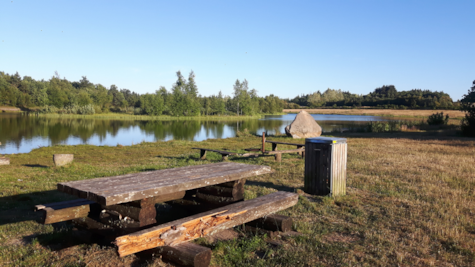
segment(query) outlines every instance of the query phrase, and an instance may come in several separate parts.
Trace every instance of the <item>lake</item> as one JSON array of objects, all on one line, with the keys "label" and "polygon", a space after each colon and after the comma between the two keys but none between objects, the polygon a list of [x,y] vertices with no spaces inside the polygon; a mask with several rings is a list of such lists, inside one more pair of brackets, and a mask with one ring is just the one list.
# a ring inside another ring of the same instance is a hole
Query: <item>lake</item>
[{"label": "lake", "polygon": [[[284,128],[294,120],[296,114],[276,115],[267,116],[262,119],[257,119],[227,122],[223,121],[190,120],[170,121],[146,121],[66,118],[50,118],[0,113],[0,154],[27,153],[36,148],[47,146],[88,144],[102,146],[130,145],[142,142],[150,142],[176,140],[200,141],[212,138],[224,138],[235,137],[237,131],[248,129],[250,133],[260,134],[266,130],[268,135],[285,133]],[[311,114],[321,127],[324,133],[362,128],[369,121],[379,121],[387,119],[376,116]]]}]

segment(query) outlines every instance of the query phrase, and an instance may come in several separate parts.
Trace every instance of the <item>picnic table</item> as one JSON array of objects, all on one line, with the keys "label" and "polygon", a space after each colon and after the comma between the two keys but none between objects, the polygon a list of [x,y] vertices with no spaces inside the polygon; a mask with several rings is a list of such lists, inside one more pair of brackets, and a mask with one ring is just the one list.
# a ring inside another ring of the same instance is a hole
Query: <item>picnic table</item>
[{"label": "picnic table", "polygon": [[[296,204],[298,198],[296,194],[285,192],[278,192],[252,200],[244,201],[244,183],[247,178],[272,172],[270,167],[266,166],[226,162],[152,171],[78,181],[57,183],[57,190],[79,197],[75,200],[41,205],[37,205],[36,209],[44,212],[42,223],[52,223],[71,220],[90,229],[111,230],[115,228],[126,229],[119,234],[131,234],[117,237],[115,242],[119,249],[119,254],[122,256],[159,246],[173,246],[173,250],[177,253],[181,245],[185,254],[195,250],[192,258],[196,261],[196,248],[191,248],[183,243],[208,234],[237,225],[255,220]],[[195,190],[195,196],[203,201],[221,205],[211,205],[207,212],[202,213],[164,224],[156,226],[156,203],[181,199],[189,192]]]}]

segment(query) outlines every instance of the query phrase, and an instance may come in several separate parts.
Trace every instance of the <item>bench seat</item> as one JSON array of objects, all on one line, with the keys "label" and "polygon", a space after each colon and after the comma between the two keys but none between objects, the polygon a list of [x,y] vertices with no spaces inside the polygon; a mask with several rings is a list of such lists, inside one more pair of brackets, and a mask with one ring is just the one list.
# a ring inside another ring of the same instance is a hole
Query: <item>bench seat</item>
[{"label": "bench seat", "polygon": [[96,203],[86,199],[78,199],[74,200],[59,202],[36,205],[34,210],[42,212],[42,216],[39,220],[39,223],[46,224],[50,224],[60,222],[67,221],[88,216],[90,209],[90,205]]}]

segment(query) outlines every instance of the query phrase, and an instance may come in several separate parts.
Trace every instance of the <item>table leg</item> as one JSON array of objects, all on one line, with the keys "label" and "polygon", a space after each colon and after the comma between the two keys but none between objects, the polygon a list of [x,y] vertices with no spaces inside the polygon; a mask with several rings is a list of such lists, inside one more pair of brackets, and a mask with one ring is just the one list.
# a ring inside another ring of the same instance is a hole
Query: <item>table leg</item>
[{"label": "table leg", "polygon": [[142,199],[140,202],[140,210],[139,217],[140,227],[156,223],[156,215],[155,200],[152,198],[145,198],[147,199]]}]

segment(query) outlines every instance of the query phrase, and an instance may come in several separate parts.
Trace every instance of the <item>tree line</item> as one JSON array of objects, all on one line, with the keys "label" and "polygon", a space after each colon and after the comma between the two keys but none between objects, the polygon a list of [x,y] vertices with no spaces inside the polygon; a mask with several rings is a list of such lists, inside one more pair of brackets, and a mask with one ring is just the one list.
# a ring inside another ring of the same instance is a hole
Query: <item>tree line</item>
[{"label": "tree line", "polygon": [[11,75],[0,71],[0,106],[10,106],[28,109],[34,108],[40,112],[49,113],[84,114],[91,114],[107,112],[124,112],[147,115],[193,116],[208,115],[246,115],[269,114],[281,112],[285,104],[283,100],[273,94],[263,97],[258,96],[256,89],[249,89],[248,80],[241,81],[237,80],[233,86],[233,96],[224,96],[221,91],[217,95],[207,96],[201,96],[198,91],[198,87],[195,81],[195,75],[192,70],[186,79],[179,70],[176,81],[168,91],[163,85],[153,93],[139,94],[128,89],[119,89],[116,85],[112,85],[108,88],[100,84],[93,84],[84,75],[80,81],[69,81],[65,78],[61,79],[57,71],[51,79],[38,81],[28,76],[21,77],[18,72]]},{"label": "tree line", "polygon": [[458,108],[458,104],[453,102],[450,96],[443,92],[434,92],[429,90],[413,89],[409,91],[397,91],[394,85],[384,85],[381,87],[377,88],[372,92],[366,95],[360,95],[333,89],[328,89],[322,93],[319,91],[309,94],[298,96],[292,99],[287,99],[288,104],[285,108],[296,108],[299,106],[306,106],[311,108],[328,107],[358,107],[365,106],[381,108],[389,108],[396,109],[400,108],[423,109],[454,109]]}]

